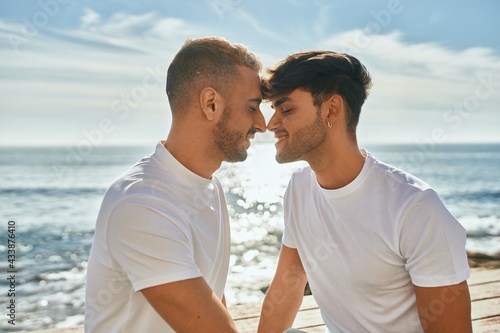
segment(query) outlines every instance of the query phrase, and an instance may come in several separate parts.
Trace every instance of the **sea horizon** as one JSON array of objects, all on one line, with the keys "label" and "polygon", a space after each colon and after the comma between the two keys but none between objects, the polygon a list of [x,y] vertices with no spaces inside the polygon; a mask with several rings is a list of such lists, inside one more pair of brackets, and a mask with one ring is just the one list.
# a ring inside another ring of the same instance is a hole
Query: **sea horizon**
[{"label": "sea horizon", "polygon": [[[156,141],[138,142],[124,142],[120,141],[116,142],[110,142],[94,144],[88,140],[82,140],[78,142],[67,143],[55,142],[47,142],[37,143],[35,142],[31,144],[23,143],[17,144],[0,142],[0,148],[30,148],[37,147],[41,148],[76,147],[81,142],[89,143],[90,146],[95,147],[116,147],[114,146],[123,147],[127,146],[134,147],[141,147],[153,145],[166,138],[160,138]],[[456,141],[438,142],[430,140],[422,139],[423,140],[405,141],[396,142],[392,141],[358,141],[358,145],[360,148],[364,145],[403,145],[407,146],[412,145],[431,144],[436,146],[459,145],[500,145],[500,139],[488,141],[483,140],[479,141]],[[259,138],[264,134],[258,133],[256,137],[250,141],[255,144],[275,143],[274,134],[266,132],[265,134],[269,138]]]}]

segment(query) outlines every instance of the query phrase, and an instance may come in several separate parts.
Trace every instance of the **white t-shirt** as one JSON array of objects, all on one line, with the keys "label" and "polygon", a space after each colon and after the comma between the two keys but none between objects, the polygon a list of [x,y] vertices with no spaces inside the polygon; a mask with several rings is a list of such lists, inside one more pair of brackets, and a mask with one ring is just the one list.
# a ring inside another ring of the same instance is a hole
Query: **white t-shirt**
[{"label": "white t-shirt", "polygon": [[283,245],[297,249],[306,272],[312,293],[320,308],[324,321],[330,332],[423,332],[418,315],[413,284],[423,287],[435,287],[460,283],[469,277],[469,270],[465,248],[466,235],[464,229],[445,207],[435,191],[418,178],[380,162],[364,151],[367,156],[361,172],[349,185],[336,190],[328,190],[321,188],[311,168],[307,167],[294,174],[285,194],[285,230]]},{"label": "white t-shirt", "polygon": [[114,182],[105,195],[98,217],[87,271],[85,329],[86,333],[138,333],[173,332],[139,291],[145,288],[163,284],[202,276],[221,300],[228,272],[230,249],[230,238],[229,219],[223,190],[217,178],[206,179],[193,173],[177,161],[160,142],[154,153],[137,162],[132,168]]}]

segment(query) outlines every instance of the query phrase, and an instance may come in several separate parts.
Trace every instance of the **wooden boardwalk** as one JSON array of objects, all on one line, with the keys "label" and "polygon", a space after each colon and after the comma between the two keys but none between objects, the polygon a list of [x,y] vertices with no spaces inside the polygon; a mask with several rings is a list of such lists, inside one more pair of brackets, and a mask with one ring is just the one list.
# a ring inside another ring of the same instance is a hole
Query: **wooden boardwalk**
[{"label": "wooden boardwalk", "polygon": [[[500,269],[472,271],[471,276],[468,281],[472,302],[472,320],[474,333],[485,333],[500,332]],[[295,320],[294,327],[305,330],[312,333],[320,332],[324,332],[325,328],[317,306],[312,296],[305,296],[303,302]],[[261,304],[246,304],[229,307],[229,310],[233,317],[238,328],[241,333],[255,333],[258,323],[261,306]],[[39,333],[83,333],[83,326],[70,328],[39,331]]]},{"label": "wooden boardwalk", "polygon": [[[491,270],[473,271],[468,281],[472,303],[472,320],[474,333],[500,332],[500,269]],[[324,332],[325,328],[318,308],[312,296],[305,296],[302,304],[295,321],[293,327],[313,333],[320,332]],[[260,311],[261,304],[250,305],[241,305],[230,307],[229,309],[240,332],[245,333],[256,332]]]}]

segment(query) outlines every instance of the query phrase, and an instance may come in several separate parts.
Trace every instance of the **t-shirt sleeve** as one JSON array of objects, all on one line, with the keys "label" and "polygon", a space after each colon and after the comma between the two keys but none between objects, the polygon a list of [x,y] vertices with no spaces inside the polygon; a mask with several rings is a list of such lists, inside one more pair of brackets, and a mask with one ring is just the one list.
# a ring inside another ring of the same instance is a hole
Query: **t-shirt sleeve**
[{"label": "t-shirt sleeve", "polygon": [[113,210],[108,221],[107,240],[108,248],[114,263],[120,266],[130,280],[135,291],[150,287],[167,283],[203,276],[195,263],[191,236],[188,229],[178,217],[165,215],[156,210],[140,204],[120,203]]},{"label": "t-shirt sleeve", "polygon": [[427,190],[419,194],[406,209],[402,221],[400,243],[401,254],[405,260],[405,265],[411,277],[413,284],[423,287],[434,287],[457,284],[465,280],[470,276],[467,256],[465,248],[466,234],[465,230],[447,209],[435,191]]},{"label": "t-shirt sleeve", "polygon": [[285,193],[283,203],[284,201],[284,227],[282,243],[286,246],[290,248],[297,248],[294,238],[293,233],[295,222],[296,224],[295,218],[296,214],[294,214],[293,210],[296,206],[291,202],[293,197],[292,193],[292,183],[291,181]]}]

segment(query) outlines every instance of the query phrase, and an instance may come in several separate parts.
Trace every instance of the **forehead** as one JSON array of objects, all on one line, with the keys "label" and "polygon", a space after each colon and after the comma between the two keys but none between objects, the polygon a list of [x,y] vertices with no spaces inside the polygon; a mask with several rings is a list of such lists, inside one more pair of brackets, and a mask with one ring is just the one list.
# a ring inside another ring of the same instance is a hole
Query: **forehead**
[{"label": "forehead", "polygon": [[287,94],[283,94],[275,96],[274,95],[271,99],[272,107],[274,108],[286,103],[313,103],[313,99],[311,93],[302,89],[295,89],[295,90]]},{"label": "forehead", "polygon": [[241,94],[250,95],[261,98],[262,97],[261,93],[261,89],[260,78],[259,73],[253,69],[245,66],[238,66],[238,70],[239,76],[233,88]]},{"label": "forehead", "polygon": [[240,83],[244,84],[253,85],[257,84],[260,88],[260,77],[258,72],[253,69],[249,67],[239,65],[238,67],[237,65],[239,75],[241,79]]}]

